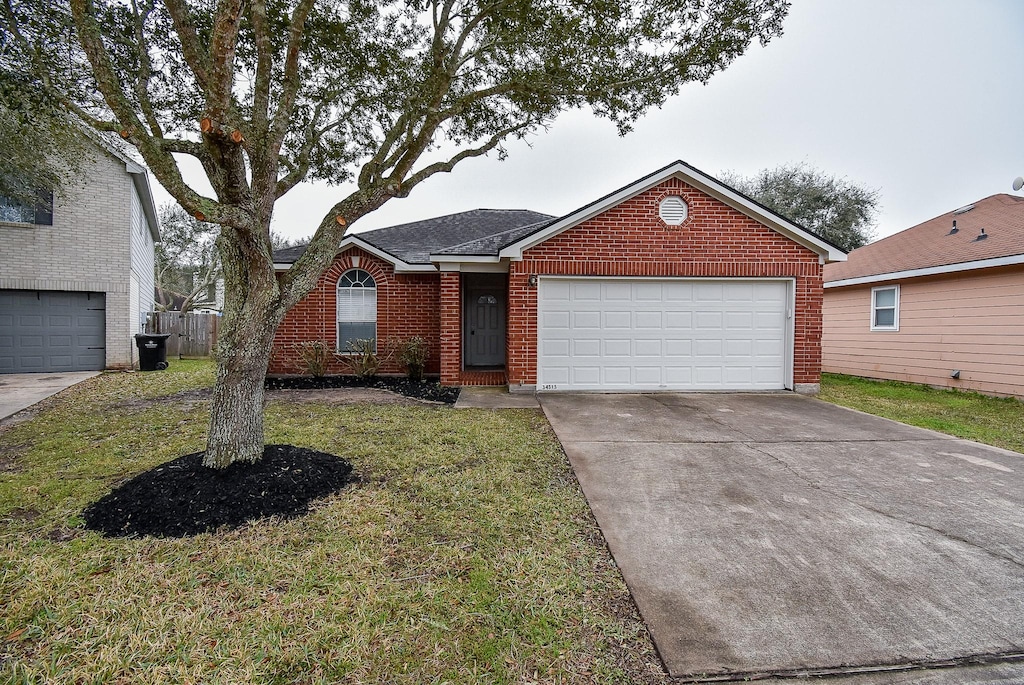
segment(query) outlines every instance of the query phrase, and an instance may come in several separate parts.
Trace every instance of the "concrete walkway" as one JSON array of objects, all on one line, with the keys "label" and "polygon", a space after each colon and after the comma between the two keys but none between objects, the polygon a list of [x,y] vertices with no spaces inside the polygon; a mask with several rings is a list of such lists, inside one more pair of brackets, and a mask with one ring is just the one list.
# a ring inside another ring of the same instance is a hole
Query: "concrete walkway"
[{"label": "concrete walkway", "polygon": [[[1011,671],[1013,682],[1024,682],[1024,663],[1012,661],[1024,648],[1024,455],[960,440],[795,395],[543,395],[540,401],[574,468],[593,511],[671,676],[704,678],[868,672],[886,666],[967,664],[980,655],[995,660],[998,680]],[[865,674],[852,682],[975,683],[962,668],[918,671],[955,679],[943,680]]]},{"label": "concrete walkway", "polygon": [[535,393],[510,393],[506,387],[500,386],[466,386],[461,389],[455,408],[475,408],[492,409],[515,408],[540,408]]},{"label": "concrete walkway", "polygon": [[89,378],[99,375],[99,371],[47,373],[12,374],[0,374],[0,419],[6,418],[33,405],[46,398]]}]

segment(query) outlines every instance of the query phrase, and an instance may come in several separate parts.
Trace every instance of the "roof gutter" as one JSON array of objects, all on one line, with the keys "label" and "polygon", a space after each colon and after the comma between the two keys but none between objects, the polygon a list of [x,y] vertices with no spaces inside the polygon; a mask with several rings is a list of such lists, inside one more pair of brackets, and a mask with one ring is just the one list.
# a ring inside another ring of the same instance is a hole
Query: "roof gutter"
[{"label": "roof gutter", "polygon": [[129,160],[125,162],[127,172],[131,175],[133,183],[141,201],[143,211],[149,226],[149,230],[154,242],[160,242],[159,221],[154,199],[148,177],[147,169]]},{"label": "roof gutter", "polygon": [[927,276],[936,275],[1019,264],[1024,264],[1024,254],[1001,257],[930,267],[877,274],[825,282],[824,288],[832,288]]}]

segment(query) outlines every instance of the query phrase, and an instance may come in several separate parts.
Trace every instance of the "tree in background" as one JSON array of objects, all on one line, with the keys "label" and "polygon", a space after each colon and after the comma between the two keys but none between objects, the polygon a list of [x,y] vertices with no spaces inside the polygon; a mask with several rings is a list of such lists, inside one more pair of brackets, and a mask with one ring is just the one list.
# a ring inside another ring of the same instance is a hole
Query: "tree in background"
[{"label": "tree in background", "polygon": [[168,203],[160,207],[161,241],[155,245],[155,264],[156,306],[159,311],[189,311],[197,304],[209,301],[209,292],[221,276],[220,262],[215,243],[219,226],[200,221],[187,213],[179,205]]},{"label": "tree in background", "polygon": [[824,172],[806,163],[797,163],[763,170],[751,177],[745,177],[729,171],[721,175],[722,181],[778,213],[849,252],[870,242],[874,234],[879,204],[879,191]]},{"label": "tree in background", "polygon": [[[565,110],[585,107],[615,123],[623,134],[649,108],[659,106],[688,82],[705,82],[744,52],[755,38],[763,44],[780,34],[788,0],[397,0],[377,2],[362,0],[10,0],[0,4],[0,61],[30,72],[39,88],[86,124],[100,131],[116,132],[136,147],[161,185],[193,216],[221,226],[217,240],[225,281],[225,308],[215,356],[218,364],[204,464],[218,468],[262,457],[264,382],[276,329],[288,310],[310,291],[331,263],[346,229],[393,198],[404,197],[435,173],[450,172],[460,162],[495,151],[504,156],[503,142],[539,132]],[[325,214],[303,255],[284,274],[274,272],[269,229],[277,200],[308,179],[355,183]],[[176,155],[192,156],[200,162],[214,193],[209,197],[183,179]]]}]

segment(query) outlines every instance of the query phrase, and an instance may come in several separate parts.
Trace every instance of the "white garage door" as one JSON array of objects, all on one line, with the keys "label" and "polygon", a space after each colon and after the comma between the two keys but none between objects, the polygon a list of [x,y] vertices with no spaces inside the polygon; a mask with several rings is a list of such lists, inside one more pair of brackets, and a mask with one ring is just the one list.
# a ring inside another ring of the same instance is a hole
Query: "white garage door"
[{"label": "white garage door", "polygon": [[538,354],[538,389],[626,391],[645,390],[769,390],[785,388],[789,377],[787,361],[789,282],[698,279],[638,279],[614,278],[568,279],[542,278],[539,289]]}]

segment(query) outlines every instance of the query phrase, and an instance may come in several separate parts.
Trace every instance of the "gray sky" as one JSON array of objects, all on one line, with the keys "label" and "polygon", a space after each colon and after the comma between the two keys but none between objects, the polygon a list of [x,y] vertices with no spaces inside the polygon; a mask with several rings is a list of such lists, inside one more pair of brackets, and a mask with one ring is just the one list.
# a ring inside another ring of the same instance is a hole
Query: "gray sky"
[{"label": "gray sky", "polygon": [[[392,201],[354,226],[359,231],[477,208],[525,208],[560,216],[679,158],[713,176],[729,169],[745,175],[783,163],[803,161],[881,191],[880,238],[992,194],[1012,193],[1011,180],[1024,173],[1024,3],[1020,0],[795,0],[782,35],[764,48],[756,45],[706,85],[688,85],[660,110],[651,111],[624,139],[618,136],[613,125],[581,111],[566,113],[548,130],[527,143],[510,143],[508,160],[498,162],[497,155],[463,162],[450,174],[438,175],[418,187],[408,198]],[[348,188],[307,183],[278,202],[272,229],[290,238],[309,237],[325,213]]]}]

